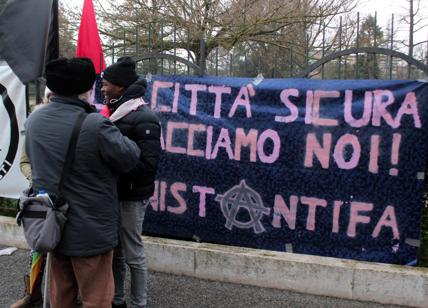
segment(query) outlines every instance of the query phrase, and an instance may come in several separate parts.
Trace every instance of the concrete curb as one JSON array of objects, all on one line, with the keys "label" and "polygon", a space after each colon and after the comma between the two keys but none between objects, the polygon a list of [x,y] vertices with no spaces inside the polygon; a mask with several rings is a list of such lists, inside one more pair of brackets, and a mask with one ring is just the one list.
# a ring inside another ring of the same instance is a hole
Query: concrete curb
[{"label": "concrete curb", "polygon": [[[149,266],[151,270],[206,279],[270,288],[289,290],[305,293],[329,296],[348,299],[417,307],[427,307],[428,299],[428,269],[354,261],[332,258],[269,251],[211,244],[189,242],[149,237],[144,237]],[[17,226],[14,219],[0,216],[0,244],[24,248],[28,248],[21,228]]]}]

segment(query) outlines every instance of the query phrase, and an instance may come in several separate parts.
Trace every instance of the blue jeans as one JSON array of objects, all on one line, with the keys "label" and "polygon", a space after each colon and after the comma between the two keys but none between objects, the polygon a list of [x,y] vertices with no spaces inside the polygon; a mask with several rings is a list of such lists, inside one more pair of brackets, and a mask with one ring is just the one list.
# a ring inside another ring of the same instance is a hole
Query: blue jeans
[{"label": "blue jeans", "polygon": [[143,243],[141,238],[144,216],[149,200],[141,201],[128,201],[120,202],[121,216],[120,239],[119,245],[115,248],[113,260],[113,271],[115,286],[115,294],[113,300],[113,304],[122,304],[125,300],[125,288],[126,264],[129,266],[131,275],[131,300],[130,307],[144,307],[147,303],[147,283],[148,275],[147,264],[145,256]]}]

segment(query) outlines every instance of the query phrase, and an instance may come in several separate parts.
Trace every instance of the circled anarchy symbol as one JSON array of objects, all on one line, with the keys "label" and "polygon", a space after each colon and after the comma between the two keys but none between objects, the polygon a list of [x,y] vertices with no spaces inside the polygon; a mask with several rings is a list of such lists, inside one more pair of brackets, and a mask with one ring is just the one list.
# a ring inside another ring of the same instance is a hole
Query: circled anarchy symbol
[{"label": "circled anarchy symbol", "polygon": [[6,87],[0,84],[0,104],[3,102],[5,108],[9,117],[10,127],[10,131],[9,144],[7,152],[3,162],[0,161],[0,180],[2,180],[11,168],[16,156],[18,147],[19,139],[19,131],[14,104],[10,98],[7,91]]},{"label": "circled anarchy symbol", "polygon": [[[246,184],[245,180],[242,180],[239,185],[233,187],[222,195],[219,195],[214,199],[220,203],[221,210],[226,220],[225,227],[230,230],[235,226],[242,229],[247,229],[252,228],[256,234],[266,231],[261,222],[263,215],[268,215],[270,212],[270,208],[264,207],[262,199],[258,193]],[[250,218],[248,221],[239,221],[236,217],[240,209],[247,210]]]}]

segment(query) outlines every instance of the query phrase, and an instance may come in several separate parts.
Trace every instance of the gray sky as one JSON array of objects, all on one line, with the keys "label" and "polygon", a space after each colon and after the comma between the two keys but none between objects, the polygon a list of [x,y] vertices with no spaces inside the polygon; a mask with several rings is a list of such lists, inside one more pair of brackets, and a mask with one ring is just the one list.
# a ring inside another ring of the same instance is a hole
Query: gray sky
[{"label": "gray sky", "polygon": [[[360,0],[360,3],[358,7],[361,15],[366,15],[372,12],[377,12],[377,17],[380,25],[384,30],[390,23],[392,15],[394,13],[394,28],[397,29],[402,37],[406,37],[407,35],[408,28],[405,22],[398,23],[402,17],[408,13],[409,8],[409,4],[407,0]],[[415,42],[424,41],[428,39],[428,0],[420,0],[420,10],[418,14],[418,18],[426,18],[421,24],[427,26],[415,33]]]}]

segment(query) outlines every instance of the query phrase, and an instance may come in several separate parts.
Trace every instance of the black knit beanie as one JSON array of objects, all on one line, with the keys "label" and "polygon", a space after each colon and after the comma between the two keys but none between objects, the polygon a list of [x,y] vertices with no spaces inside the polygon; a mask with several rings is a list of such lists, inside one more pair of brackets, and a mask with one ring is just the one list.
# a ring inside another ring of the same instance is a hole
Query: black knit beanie
[{"label": "black knit beanie", "polygon": [[92,88],[96,78],[96,74],[94,66],[91,60],[87,58],[73,58],[69,59],[65,58],[59,58],[47,63],[46,68],[46,85],[53,93],[65,96],[75,96],[86,92]]},{"label": "black knit beanie", "polygon": [[130,57],[120,57],[117,62],[113,64],[106,68],[103,74],[103,79],[104,79],[116,85],[127,87],[135,82],[138,78],[136,71],[136,64],[134,60]]}]

